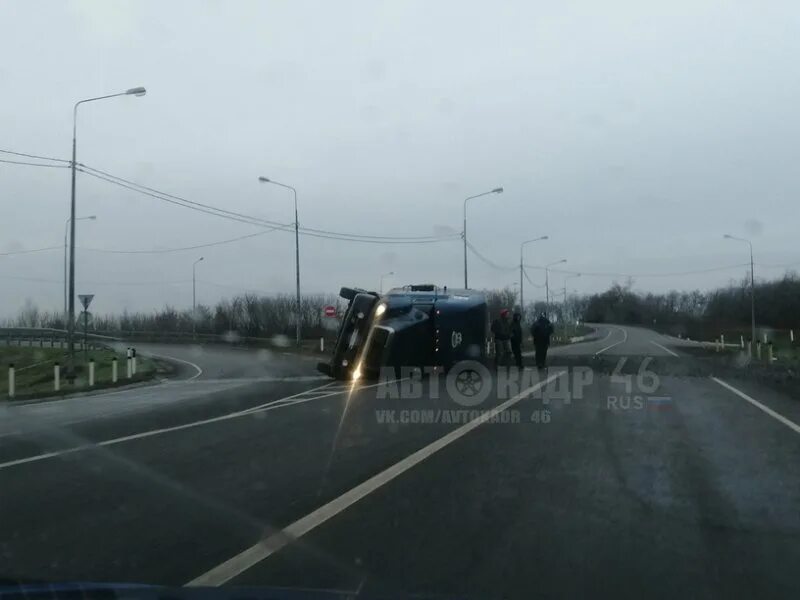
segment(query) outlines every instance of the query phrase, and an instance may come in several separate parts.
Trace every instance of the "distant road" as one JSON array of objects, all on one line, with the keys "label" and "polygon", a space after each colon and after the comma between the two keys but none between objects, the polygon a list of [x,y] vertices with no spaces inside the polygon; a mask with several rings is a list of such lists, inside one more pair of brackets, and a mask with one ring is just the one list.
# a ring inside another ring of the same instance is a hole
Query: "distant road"
[{"label": "distant road", "polygon": [[130,345],[134,345],[139,353],[172,360],[178,367],[179,379],[219,379],[265,377],[286,377],[316,374],[315,368],[318,358],[306,355],[291,353],[280,348],[268,349],[245,348],[218,344],[182,344],[117,342],[115,346],[123,350]]},{"label": "distant road", "polygon": [[[24,432],[0,437],[1,539],[5,577],[216,585],[267,585],[394,594],[404,592],[492,598],[573,597],[641,598],[800,597],[800,468],[800,401],[747,380],[703,371],[680,343],[643,328],[601,324],[598,340],[553,349],[551,366],[542,379],[525,379],[521,389],[493,387],[486,399],[465,411],[465,398],[439,380],[408,387],[402,399],[391,394],[404,388],[313,380],[313,362],[284,356],[271,363],[254,354],[148,345],[139,348],[195,363],[204,373],[194,379],[123,392],[119,404],[142,402],[150,408],[71,424],[44,415],[5,409],[1,422],[30,425]],[[610,372],[625,357],[628,371]],[[643,363],[651,375],[637,379]],[[561,384],[571,395],[559,396]]]}]

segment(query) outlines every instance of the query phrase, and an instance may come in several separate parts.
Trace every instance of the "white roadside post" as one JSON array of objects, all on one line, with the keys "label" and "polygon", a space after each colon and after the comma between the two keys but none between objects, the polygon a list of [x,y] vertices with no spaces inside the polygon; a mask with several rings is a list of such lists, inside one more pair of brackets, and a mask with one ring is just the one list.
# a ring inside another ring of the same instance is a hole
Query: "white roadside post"
[{"label": "white roadside post", "polygon": [[756,356],[758,360],[761,360],[762,356],[762,345],[760,341],[756,343]]},{"label": "white roadside post", "polygon": [[131,358],[132,366],[132,374],[135,375],[137,371],[137,366],[136,349],[132,347],[132,354]]},{"label": "white roadside post", "polygon": [[790,329],[790,342],[793,344],[795,340],[794,339],[794,334],[793,330]]},{"label": "white roadside post", "polygon": [[93,358],[89,359],[88,374],[88,382],[90,387],[93,387],[95,382],[95,362]]},{"label": "white roadside post", "polygon": [[765,345],[768,341],[768,335],[765,331],[765,333],[763,333],[763,342]]},{"label": "white roadside post", "polygon": [[117,383],[118,379],[118,362],[116,356],[112,358],[112,383]]},{"label": "white roadside post", "polygon": [[744,349],[745,345],[744,344],[744,339],[743,335],[740,335],[740,345],[741,349]]},{"label": "white roadside post", "polygon": [[60,389],[60,366],[58,362],[55,362],[54,367],[54,391],[58,392]]},{"label": "white roadside post", "polygon": [[720,337],[721,345],[724,350],[725,347],[725,341],[724,334],[721,334]]},{"label": "white roadside post", "polygon": [[9,366],[8,377],[8,395],[9,399],[13,399],[15,396],[15,370],[14,365],[12,362]]},{"label": "white roadside post", "polygon": [[132,376],[131,351],[131,348],[127,348],[126,353],[126,375],[129,380]]},{"label": "white roadside post", "polygon": [[320,337],[320,352],[324,352],[324,337]]}]

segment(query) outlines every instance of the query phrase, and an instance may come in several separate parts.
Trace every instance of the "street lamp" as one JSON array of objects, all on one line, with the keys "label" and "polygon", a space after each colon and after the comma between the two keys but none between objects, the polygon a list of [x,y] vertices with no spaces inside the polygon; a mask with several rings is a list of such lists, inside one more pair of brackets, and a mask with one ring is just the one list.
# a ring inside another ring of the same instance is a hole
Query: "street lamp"
[{"label": "street lamp", "polygon": [[753,247],[750,240],[733,236],[728,234],[724,234],[723,238],[748,243],[750,250],[751,284],[751,344],[755,344],[756,342],[755,308],[755,295],[754,272]]},{"label": "street lamp", "polygon": [[299,225],[297,201],[297,193],[294,187],[275,181],[261,175],[258,180],[263,183],[269,183],[291,190],[293,194],[295,213],[295,224],[296,284],[296,345],[299,347],[301,343],[301,319],[300,278],[299,255]]},{"label": "street lamp", "polygon": [[545,240],[549,240],[549,236],[545,235],[532,239],[522,242],[520,246],[520,280],[519,284],[520,290],[520,311],[524,319],[525,308],[524,304],[523,281],[523,275],[524,271],[523,262],[523,250],[526,245],[533,242]]},{"label": "street lamp", "polygon": [[503,187],[499,187],[492,190],[466,198],[464,201],[463,210],[463,229],[462,233],[464,244],[464,288],[468,290],[467,252],[467,228],[466,213],[467,201],[490,194],[497,193],[503,193]]},{"label": "street lamp", "polygon": [[75,290],[75,232],[76,210],[76,166],[77,162],[76,153],[77,112],[80,105],[85,103],[122,96],[131,95],[139,97],[146,95],[145,87],[134,87],[124,92],[81,100],[75,103],[73,111],[73,129],[71,175],[71,197],[69,227],[70,235],[69,260],[68,313],[67,333],[69,357],[68,361],[67,376],[70,381],[74,380],[74,342]]},{"label": "street lamp", "polygon": [[196,265],[205,259],[202,256],[193,262],[192,269],[192,328],[193,338],[196,337],[196,321],[197,317],[196,310]]},{"label": "street lamp", "polygon": [[382,274],[380,277],[380,284],[379,293],[382,294],[383,292],[383,285],[384,277],[389,276],[393,276],[395,272],[391,271],[390,272]]},{"label": "street lamp", "polygon": [[546,289],[546,302],[545,309],[549,314],[549,305],[550,301],[549,296],[549,267],[559,264],[566,263],[568,259],[562,259],[545,265],[545,271],[546,279],[545,283]]},{"label": "street lamp", "polygon": [[[64,317],[67,318],[68,306],[68,246],[67,248],[68,240],[68,227],[71,219],[69,216],[65,222],[64,249]],[[96,220],[95,214],[90,216],[82,217],[78,217],[76,221],[85,220]]]}]

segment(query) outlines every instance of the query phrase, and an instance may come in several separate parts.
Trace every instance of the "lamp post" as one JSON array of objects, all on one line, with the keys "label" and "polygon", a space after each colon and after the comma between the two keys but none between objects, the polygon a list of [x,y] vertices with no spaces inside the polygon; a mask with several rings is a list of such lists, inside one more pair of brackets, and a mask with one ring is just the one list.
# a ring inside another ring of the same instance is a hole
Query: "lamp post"
[{"label": "lamp post", "polygon": [[[64,249],[64,317],[67,318],[68,308],[68,231],[69,233],[68,226],[71,220],[69,216],[65,222]],[[78,217],[76,221],[85,220],[97,220],[95,215],[85,217]]]},{"label": "lamp post", "polygon": [[393,271],[390,271],[390,272],[382,274],[380,277],[380,282],[379,293],[382,294],[383,292],[383,285],[384,277],[391,276],[395,275]]},{"label": "lamp post", "polygon": [[67,333],[68,345],[68,361],[67,376],[70,381],[74,380],[74,327],[75,305],[75,242],[76,200],[76,152],[77,112],[80,105],[85,103],[127,95],[144,96],[147,90],[143,87],[136,87],[120,93],[85,99],[75,103],[73,111],[73,129],[71,175],[71,197],[69,227],[70,232],[69,257],[68,313]]},{"label": "lamp post", "polygon": [[263,183],[269,183],[291,190],[293,194],[295,214],[295,247],[296,277],[296,345],[299,347],[301,343],[301,310],[300,287],[299,245],[299,224],[297,198],[297,193],[294,187],[275,181],[261,175],[258,180]]},{"label": "lamp post", "polygon": [[525,307],[524,303],[523,280],[524,271],[523,260],[523,250],[525,246],[530,243],[549,239],[549,236],[545,235],[522,242],[520,246],[520,279],[519,283],[520,293],[520,311],[524,320]]},{"label": "lamp post", "polygon": [[566,263],[568,259],[562,259],[545,265],[545,271],[546,279],[545,283],[546,291],[546,302],[545,309],[548,314],[549,312],[550,303],[549,292],[549,267],[559,264]]},{"label": "lamp post", "polygon": [[464,200],[463,209],[463,229],[462,233],[464,245],[464,288],[468,290],[468,278],[467,255],[467,227],[466,212],[467,202],[472,199],[495,193],[503,193],[503,187],[499,187],[492,190],[468,197]]},{"label": "lamp post", "polygon": [[756,344],[755,306],[755,295],[754,272],[753,247],[750,240],[733,236],[728,234],[724,234],[723,238],[748,243],[750,250],[751,284],[751,343]]},{"label": "lamp post", "polygon": [[197,317],[196,310],[196,265],[200,262],[204,260],[204,257],[201,257],[194,261],[192,268],[192,330],[193,338],[197,337],[196,336],[196,321]]}]

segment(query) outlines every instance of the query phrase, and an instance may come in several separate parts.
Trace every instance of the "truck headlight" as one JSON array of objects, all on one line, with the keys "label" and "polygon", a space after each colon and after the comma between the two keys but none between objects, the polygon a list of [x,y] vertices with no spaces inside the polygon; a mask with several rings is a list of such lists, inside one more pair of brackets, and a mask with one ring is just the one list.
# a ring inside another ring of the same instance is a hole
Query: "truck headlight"
[{"label": "truck headlight", "polygon": [[386,304],[382,303],[376,307],[375,316],[378,317],[385,313],[386,309]]}]

